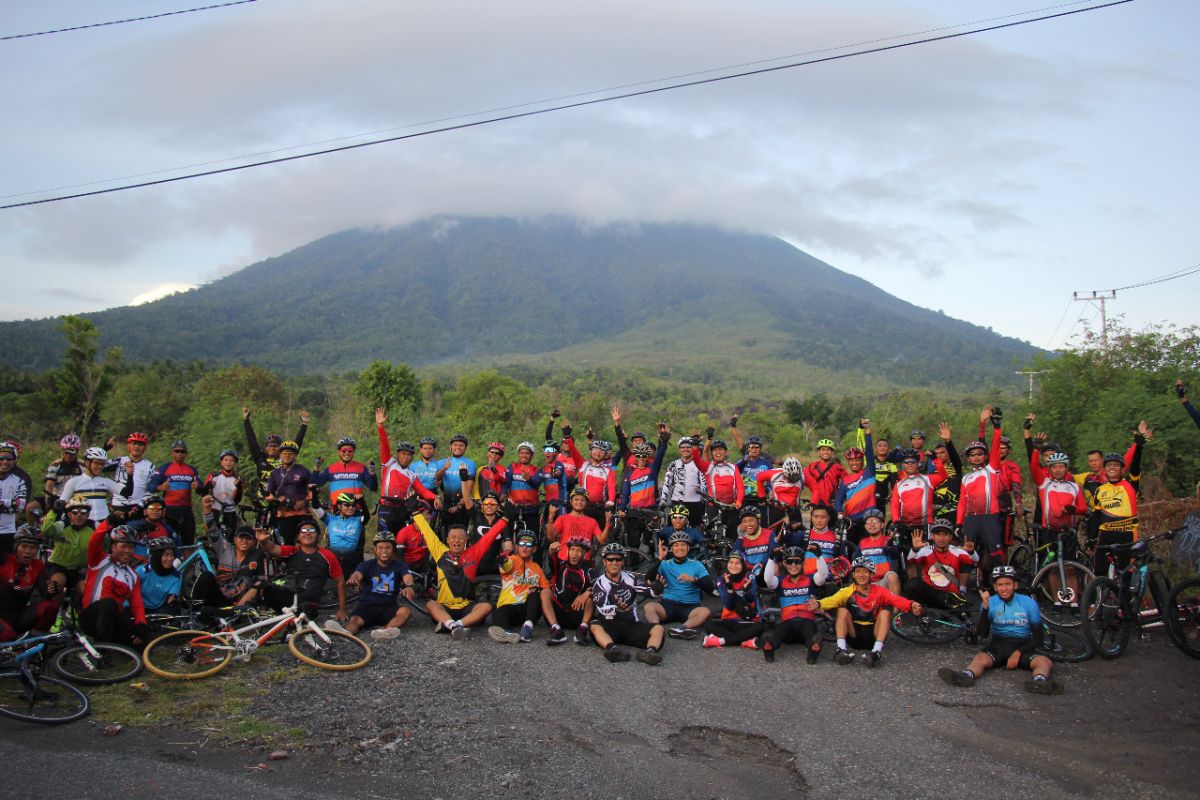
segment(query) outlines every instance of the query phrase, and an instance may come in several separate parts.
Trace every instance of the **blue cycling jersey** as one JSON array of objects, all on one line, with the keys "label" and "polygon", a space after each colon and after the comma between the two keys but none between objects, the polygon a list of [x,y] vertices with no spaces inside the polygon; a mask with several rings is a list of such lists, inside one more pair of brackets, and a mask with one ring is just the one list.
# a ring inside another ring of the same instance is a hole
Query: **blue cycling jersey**
[{"label": "blue cycling jersey", "polygon": [[1007,603],[1001,600],[998,595],[992,595],[989,601],[988,611],[992,635],[1005,638],[1024,639],[1032,637],[1033,625],[1042,625],[1042,619],[1038,605],[1030,596],[1016,593]]},{"label": "blue cycling jersey", "polygon": [[442,462],[436,459],[433,459],[427,462],[417,457],[410,465],[410,470],[416,475],[418,480],[428,489],[435,492],[437,488],[436,474]]},{"label": "blue cycling jersey", "polygon": [[465,466],[467,470],[469,478],[473,480],[476,474],[476,465],[473,460],[464,456],[460,457],[452,456],[445,459],[438,464],[438,470],[444,465],[449,464],[443,476],[442,483],[444,489],[447,494],[460,494],[462,490],[462,481],[458,471]]},{"label": "blue cycling jersey", "polygon": [[701,594],[699,586],[694,582],[681,581],[681,576],[688,575],[698,580],[709,575],[706,567],[699,561],[690,558],[680,563],[672,559],[665,560],[659,565],[658,574],[664,578],[665,584],[663,594],[663,599],[672,602],[687,605],[699,605],[701,601]]}]

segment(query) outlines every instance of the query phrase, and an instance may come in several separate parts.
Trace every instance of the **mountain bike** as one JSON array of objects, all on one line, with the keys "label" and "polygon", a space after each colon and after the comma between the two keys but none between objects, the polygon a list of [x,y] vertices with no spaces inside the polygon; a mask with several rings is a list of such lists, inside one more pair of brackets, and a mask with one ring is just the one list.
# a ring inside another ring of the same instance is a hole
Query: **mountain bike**
[{"label": "mountain bike", "polygon": [[[1026,563],[1037,568],[1029,580],[1028,593],[1039,603],[1043,616],[1051,626],[1063,628],[1075,628],[1080,626],[1082,621],[1079,610],[1083,589],[1095,576],[1091,568],[1075,558],[1079,545],[1079,529],[1074,527],[1056,532],[1036,525],[1034,529],[1035,542],[1040,536],[1046,542],[1032,551],[1034,560]],[[1032,547],[1028,542],[1017,547]]]},{"label": "mountain bike", "polygon": [[[288,649],[301,661],[317,667],[338,671],[358,670],[371,660],[372,652],[367,644],[349,633],[323,629],[298,610],[300,601],[297,595],[294,604],[278,615],[235,629],[224,619],[218,619],[219,632],[193,630],[177,631],[160,636],[145,647],[143,659],[148,669],[161,677],[173,679],[197,679],[210,676],[222,670],[236,657],[247,662],[256,651],[285,629],[291,629],[287,637]],[[247,635],[261,630],[266,631],[257,637]]]},{"label": "mountain bike", "polygon": [[[1095,578],[1086,585],[1081,600],[1082,632],[1089,645],[1105,659],[1118,658],[1125,650],[1134,630],[1165,624],[1168,598],[1171,594],[1169,583],[1161,570],[1155,567],[1157,560],[1150,547],[1154,541],[1172,538],[1177,531],[1168,532],[1129,544],[1104,545],[1099,548],[1108,551],[1108,575]],[[1118,573],[1116,551],[1129,549],[1129,562]]]},{"label": "mountain bike", "polygon": [[1200,575],[1177,584],[1169,595],[1167,602],[1167,624],[1173,642],[1183,652],[1193,658],[1200,659]]},{"label": "mountain bike", "polygon": [[18,652],[10,648],[0,658],[0,714],[20,720],[44,724],[60,724],[81,719],[90,712],[90,699],[80,690],[69,683],[42,674],[42,660],[46,646],[45,642],[40,642]]},{"label": "mountain bike", "polygon": [[75,684],[88,685],[102,685],[116,683],[130,679],[141,673],[143,666],[141,657],[135,650],[115,643],[91,641],[87,636],[73,627],[69,627],[61,631],[39,636],[27,636],[8,642],[0,643],[0,661],[11,659],[16,652],[38,645],[42,646],[52,671],[61,678]]},{"label": "mountain bike", "polygon": [[181,576],[181,596],[192,601],[196,583],[204,572],[216,573],[203,541],[190,545],[182,545],[177,548],[177,553],[191,552],[181,561],[177,559],[176,570]]},{"label": "mountain bike", "polygon": [[[980,607],[965,604],[955,609],[941,609],[925,606],[920,617],[908,612],[899,612],[894,614],[891,621],[891,628],[901,639],[920,644],[946,644],[961,637],[969,644],[978,644],[976,631]],[[1093,650],[1077,631],[1052,627],[1043,619],[1043,643],[1034,651],[1057,662],[1076,663],[1088,660],[1092,654]]]}]

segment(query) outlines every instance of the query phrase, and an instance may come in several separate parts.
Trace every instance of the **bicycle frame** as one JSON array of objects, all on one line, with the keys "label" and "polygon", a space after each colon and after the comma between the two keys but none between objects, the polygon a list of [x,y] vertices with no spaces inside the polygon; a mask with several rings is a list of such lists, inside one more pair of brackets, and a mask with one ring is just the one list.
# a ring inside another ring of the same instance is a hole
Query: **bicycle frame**
[{"label": "bicycle frame", "polygon": [[179,546],[178,551],[192,550],[193,552],[184,559],[176,564],[176,570],[182,575],[194,561],[199,561],[209,573],[215,573],[215,570],[203,544],[198,541],[196,544]]},{"label": "bicycle frame", "polygon": [[[299,629],[307,627],[315,632],[326,644],[332,640],[322,628],[308,618],[304,612],[299,612],[295,603],[292,607],[286,608],[279,615],[236,629],[217,631],[217,635],[231,637],[232,641],[230,645],[207,645],[214,650],[230,650],[236,655],[250,655],[287,627],[294,626]],[[243,635],[266,628],[266,632],[256,638],[248,638]],[[221,627],[227,627],[228,623],[221,619]]]}]

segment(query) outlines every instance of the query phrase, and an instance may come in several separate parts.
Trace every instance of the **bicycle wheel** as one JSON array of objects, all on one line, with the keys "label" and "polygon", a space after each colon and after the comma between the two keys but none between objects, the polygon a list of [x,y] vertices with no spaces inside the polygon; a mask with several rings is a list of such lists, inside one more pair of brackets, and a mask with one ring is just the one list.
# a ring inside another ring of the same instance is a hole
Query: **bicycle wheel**
[{"label": "bicycle wheel", "polygon": [[74,646],[59,650],[53,656],[50,662],[51,669],[59,676],[73,683],[87,685],[101,685],[118,683],[133,678],[144,670],[141,657],[134,649],[107,642],[91,643],[92,648],[99,653],[99,658],[92,656],[84,646]]},{"label": "bicycle wheel", "polygon": [[1083,589],[1095,577],[1091,569],[1082,563],[1071,561],[1065,561],[1062,566],[1066,579],[1065,583],[1061,580],[1058,562],[1052,562],[1038,571],[1031,584],[1031,594],[1041,608],[1043,618],[1048,624],[1057,628],[1078,628],[1081,623],[1080,605]]},{"label": "bicycle wheel", "polygon": [[1180,583],[1172,590],[1167,601],[1167,618],[1168,630],[1172,640],[1181,651],[1195,659],[1200,659],[1200,576]]},{"label": "bicycle wheel", "polygon": [[189,680],[207,677],[217,673],[230,663],[233,653],[230,641],[225,635],[196,630],[185,630],[165,634],[150,642],[144,650],[143,659],[146,667],[154,674],[164,678]]},{"label": "bicycle wheel", "polygon": [[344,671],[354,670],[364,666],[372,659],[372,651],[366,643],[351,634],[339,631],[324,630],[319,633],[310,627],[293,634],[288,640],[288,646],[292,653],[302,661],[311,665],[329,670]]},{"label": "bicycle wheel", "polygon": [[1076,663],[1088,660],[1093,655],[1093,651],[1081,633],[1073,629],[1053,628],[1047,623],[1044,632],[1043,644],[1036,649],[1037,653],[1044,655],[1056,662]]},{"label": "bicycle wheel", "polygon": [[61,724],[81,719],[90,712],[90,700],[82,691],[68,683],[48,676],[33,674],[31,679],[20,672],[11,672],[0,675],[0,714],[20,720],[44,724]]},{"label": "bicycle wheel", "polygon": [[1096,578],[1086,586],[1081,600],[1082,632],[1089,646],[1103,658],[1113,659],[1121,655],[1128,643],[1132,632],[1134,621],[1122,607],[1120,587],[1114,580],[1107,578]]},{"label": "bicycle wheel", "polygon": [[1037,568],[1037,563],[1034,551],[1030,544],[1023,542],[1013,548],[1010,554],[1008,563],[1016,570],[1018,587],[1026,587],[1031,585]]},{"label": "bicycle wheel", "polygon": [[[336,586],[336,581],[330,580],[327,582],[319,603],[319,608],[323,610],[334,610],[338,608],[338,604]],[[345,586],[346,604],[347,608],[353,608],[359,594],[359,590],[357,587]]]},{"label": "bicycle wheel", "polygon": [[959,637],[966,626],[965,622],[957,615],[941,609],[925,607],[923,614],[919,617],[910,612],[899,612],[892,616],[891,629],[901,638],[911,642],[923,644],[940,644],[949,642]]}]

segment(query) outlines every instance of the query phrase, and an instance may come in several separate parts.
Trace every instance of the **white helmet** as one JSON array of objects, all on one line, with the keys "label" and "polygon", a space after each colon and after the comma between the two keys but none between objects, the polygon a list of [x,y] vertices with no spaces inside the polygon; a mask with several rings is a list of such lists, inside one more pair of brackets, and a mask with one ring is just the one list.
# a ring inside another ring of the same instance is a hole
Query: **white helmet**
[{"label": "white helmet", "polygon": [[86,460],[97,460],[108,461],[108,455],[105,449],[98,447],[90,447],[85,451],[84,458]]},{"label": "white helmet", "polygon": [[794,457],[787,457],[782,464],[782,470],[785,475],[795,477],[801,475],[802,471],[802,466],[799,460]]},{"label": "white helmet", "polygon": [[526,441],[522,441],[517,448],[518,451],[522,449],[528,449],[531,453],[535,452],[535,446],[530,442]]}]

